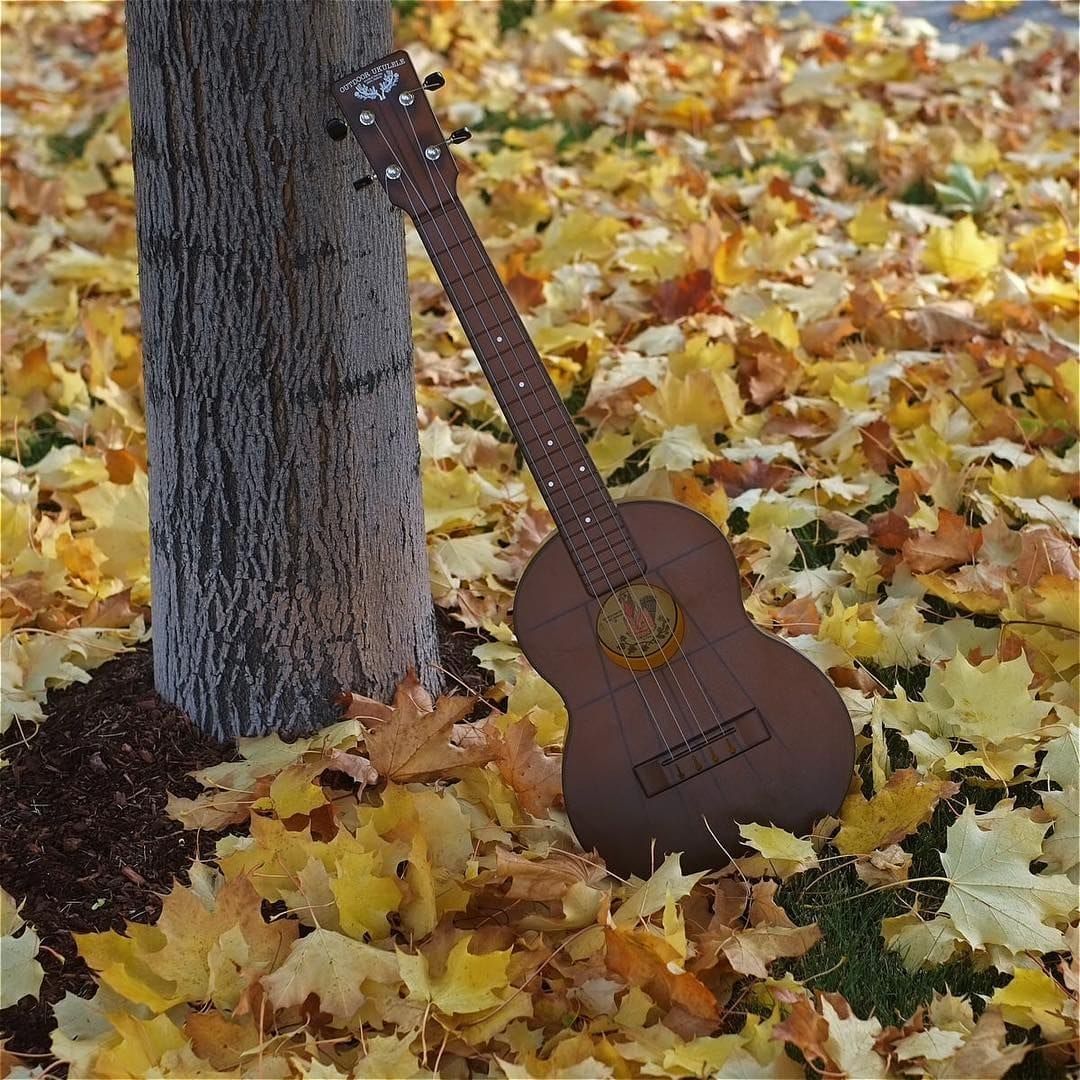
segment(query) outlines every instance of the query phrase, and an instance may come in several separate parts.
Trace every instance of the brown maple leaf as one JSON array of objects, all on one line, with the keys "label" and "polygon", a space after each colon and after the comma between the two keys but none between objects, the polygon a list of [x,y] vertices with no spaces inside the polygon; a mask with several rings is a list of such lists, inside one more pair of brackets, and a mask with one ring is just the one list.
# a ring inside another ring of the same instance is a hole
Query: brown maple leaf
[{"label": "brown maple leaf", "polygon": [[847,317],[825,318],[809,324],[800,330],[800,341],[803,347],[814,356],[833,357],[842,341],[858,333],[858,328]]},{"label": "brown maple leaf", "polygon": [[868,520],[868,534],[871,540],[880,548],[887,551],[900,551],[911,535],[911,531],[906,519],[894,510],[888,510],[871,516]]},{"label": "brown maple leaf", "polygon": [[939,513],[937,533],[932,533],[928,530],[920,530],[913,536],[905,540],[902,546],[903,557],[911,570],[920,573],[952,568],[972,561],[982,542],[981,529],[970,528],[962,517],[943,508]]},{"label": "brown maple leaf", "polygon": [[773,617],[779,628],[792,636],[815,634],[820,626],[820,617],[815,600],[812,596],[805,596],[792,601],[776,611]]},{"label": "brown maple leaf", "polygon": [[563,851],[553,851],[547,858],[530,858],[499,846],[496,851],[495,878],[509,882],[509,887],[503,895],[507,898],[546,901],[562,899],[571,886],[579,882],[598,883],[604,876],[604,871],[594,862]]},{"label": "brown maple leaf", "polygon": [[890,427],[886,421],[879,418],[864,426],[860,430],[862,450],[871,468],[880,475],[888,475],[896,465],[901,463],[903,459],[893,441]]},{"label": "brown maple leaf", "polygon": [[561,778],[561,756],[545,754],[537,745],[535,739],[536,730],[527,714],[508,728],[497,750],[496,763],[504,779],[514,790],[522,807],[535,817],[547,817],[549,809],[562,799]]},{"label": "brown maple leaf", "polygon": [[398,688],[392,706],[354,693],[346,697],[345,717],[360,719],[367,732],[365,743],[370,762],[382,777],[400,782],[423,781],[451,775],[462,768],[491,761],[496,751],[496,741],[486,728],[457,723],[472,712],[477,699],[473,696],[459,695],[440,696],[435,703],[419,682],[414,671],[410,670]]},{"label": "brown maple leaf", "polygon": [[712,294],[712,272],[707,269],[698,269],[677,278],[662,282],[656,287],[652,301],[654,308],[664,321],[669,322],[691,313],[703,310],[708,307]]},{"label": "brown maple leaf", "polygon": [[755,489],[783,490],[797,471],[793,468],[768,462],[754,456],[741,463],[721,458],[710,466],[711,475],[722,484],[727,494],[734,497],[748,490]]}]

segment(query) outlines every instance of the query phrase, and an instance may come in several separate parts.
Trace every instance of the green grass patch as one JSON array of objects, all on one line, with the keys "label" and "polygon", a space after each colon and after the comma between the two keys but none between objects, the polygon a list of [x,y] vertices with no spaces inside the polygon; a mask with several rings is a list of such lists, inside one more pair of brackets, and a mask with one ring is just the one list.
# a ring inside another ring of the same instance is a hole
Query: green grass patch
[{"label": "green grass patch", "polygon": [[505,33],[516,28],[533,12],[535,5],[535,0],[501,0],[499,11],[499,24],[500,32]]},{"label": "green grass patch", "polygon": [[836,537],[836,532],[818,520],[814,520],[791,531],[798,545],[799,551],[792,565],[796,569],[813,569],[830,565],[833,561],[835,549],[832,542]]},{"label": "green grass patch", "polygon": [[[797,925],[817,921],[824,938],[805,955],[791,962],[789,971],[812,988],[842,993],[861,1018],[873,1014],[885,1025],[905,1020],[936,991],[972,996],[972,1004],[978,1009],[980,1003],[974,995],[992,993],[996,983],[994,970],[978,972],[970,962],[959,961],[912,973],[906,971],[900,954],[887,950],[881,934],[882,919],[906,913],[912,900],[910,891],[900,889],[871,892],[850,866],[834,867],[801,875],[782,886],[777,899]],[[925,890],[925,883],[914,887]]]},{"label": "green grass patch", "polygon": [[50,414],[42,414],[37,417],[27,426],[20,429],[17,440],[6,440],[0,447],[0,456],[19,461],[25,468],[37,464],[52,448],[71,444],[75,441],[57,428],[55,417]]},{"label": "green grass patch", "polygon": [[46,140],[46,144],[54,160],[58,162],[67,162],[75,160],[81,157],[88,142],[101,125],[104,119],[104,114],[99,114],[93,119],[88,127],[82,131],[72,135],[60,133],[49,135]]},{"label": "green grass patch", "polygon": [[[969,773],[957,797],[938,806],[932,819],[902,844],[912,856],[911,884],[873,891],[857,877],[851,865],[841,858],[829,859],[821,869],[797,876],[782,886],[776,898],[798,925],[817,921],[824,937],[806,956],[789,962],[788,971],[813,989],[843,994],[859,1017],[876,1016],[883,1025],[899,1024],[931,1000],[935,992],[967,997],[978,1016],[995,988],[1008,982],[1009,976],[992,968],[980,969],[967,957],[914,972],[907,971],[899,954],[887,949],[881,933],[882,920],[908,912],[917,897],[921,912],[928,918],[937,910],[949,887],[945,880],[915,880],[942,877],[941,853],[947,844],[947,831],[964,805],[971,802],[983,814],[1007,794],[999,787],[980,785]],[[1063,1078],[1066,1071],[1035,1051],[1006,1075],[1013,1080]],[[902,741],[890,731],[889,746],[894,768],[912,764]],[[1030,782],[1009,790],[1021,805],[1035,805],[1038,793]],[[1010,1027],[1009,1042],[1023,1042],[1024,1031]],[[912,669],[905,680],[914,685],[919,669]],[[904,669],[893,669],[902,686],[905,681]]]}]

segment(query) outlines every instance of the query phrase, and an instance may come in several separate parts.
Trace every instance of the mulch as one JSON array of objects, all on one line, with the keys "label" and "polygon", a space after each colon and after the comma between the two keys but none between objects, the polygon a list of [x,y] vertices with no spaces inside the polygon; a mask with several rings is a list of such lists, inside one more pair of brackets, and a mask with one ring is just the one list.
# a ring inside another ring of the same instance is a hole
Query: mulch
[{"label": "mulch", "polygon": [[[168,793],[194,798],[202,788],[185,774],[235,757],[235,748],[198,732],[184,713],[163,701],[154,690],[152,652],[148,645],[122,655],[95,671],[90,682],[50,693],[45,706],[46,720],[25,744],[13,730],[2,753],[12,764],[0,773],[0,885],[22,905],[20,914],[40,936],[39,960],[45,972],[41,994],[0,1012],[0,1034],[8,1039],[5,1049],[34,1060],[49,1059],[52,1006],[68,992],[91,997],[96,985],[86,964],[78,956],[71,933],[124,929],[125,921],[153,923],[160,913],[160,898],[185,871],[196,855],[211,858],[218,834],[188,832],[163,813]],[[470,654],[483,639],[438,611],[442,665],[448,673],[448,689],[484,691],[491,681]]]}]

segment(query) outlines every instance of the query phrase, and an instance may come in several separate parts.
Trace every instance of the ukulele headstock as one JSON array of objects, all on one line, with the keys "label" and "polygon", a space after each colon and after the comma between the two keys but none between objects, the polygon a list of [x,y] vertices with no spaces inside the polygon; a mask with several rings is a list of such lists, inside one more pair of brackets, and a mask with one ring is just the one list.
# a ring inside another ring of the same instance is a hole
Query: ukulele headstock
[{"label": "ukulele headstock", "polygon": [[363,149],[376,178],[394,204],[415,219],[456,198],[457,167],[449,148],[450,144],[471,137],[466,128],[445,137],[426,98],[426,91],[438,89],[445,81],[437,72],[421,82],[407,53],[399,50],[352,74],[336,81],[330,88],[345,117],[345,121]]}]

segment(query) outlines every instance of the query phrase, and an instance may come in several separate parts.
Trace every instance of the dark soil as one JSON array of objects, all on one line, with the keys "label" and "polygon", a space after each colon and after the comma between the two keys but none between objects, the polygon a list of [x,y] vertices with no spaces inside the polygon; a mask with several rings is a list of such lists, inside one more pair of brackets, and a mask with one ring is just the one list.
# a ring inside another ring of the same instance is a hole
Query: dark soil
[{"label": "dark soil", "polygon": [[86,964],[78,956],[70,933],[123,928],[125,920],[153,923],[160,911],[159,897],[186,868],[197,850],[207,855],[213,847],[213,836],[189,833],[163,813],[168,791],[193,798],[202,788],[185,773],[232,757],[232,750],[197,732],[183,713],[163,702],[154,691],[151,651],[142,648],[120,656],[93,673],[92,681],[49,694],[46,720],[26,744],[15,743],[4,750],[12,765],[0,773],[0,836],[0,884],[22,905],[21,916],[37,930],[42,946],[38,959],[46,972],[39,1001],[28,998],[0,1013],[0,1030],[10,1033],[9,1049],[17,1053],[47,1053],[53,1021],[49,1006],[69,991],[89,997],[95,988]]},{"label": "dark soil", "polygon": [[[0,774],[0,885],[22,905],[21,916],[36,929],[42,945],[38,958],[45,972],[40,997],[0,1011],[0,1034],[8,1038],[6,1050],[36,1059],[49,1057],[52,1005],[69,991],[89,998],[96,988],[89,970],[78,955],[70,933],[123,929],[126,921],[153,923],[160,912],[160,895],[169,891],[175,877],[186,881],[186,870],[196,854],[211,856],[217,834],[188,832],[163,813],[168,792],[192,798],[202,789],[187,773],[235,757],[234,748],[199,733],[181,711],[163,702],[153,689],[152,655],[149,646],[124,654],[95,671],[90,682],[50,693],[45,706],[46,720],[25,744],[16,737],[2,751],[12,764]],[[467,687],[480,693],[491,684],[489,674],[478,667],[470,652],[483,639],[438,610],[440,645],[448,692]]]},{"label": "dark soil", "polygon": [[445,693],[460,693],[466,689],[477,694],[483,694],[492,684],[492,673],[482,668],[472,655],[472,649],[492,639],[482,632],[465,628],[443,609],[435,607],[441,661],[444,677]]}]

